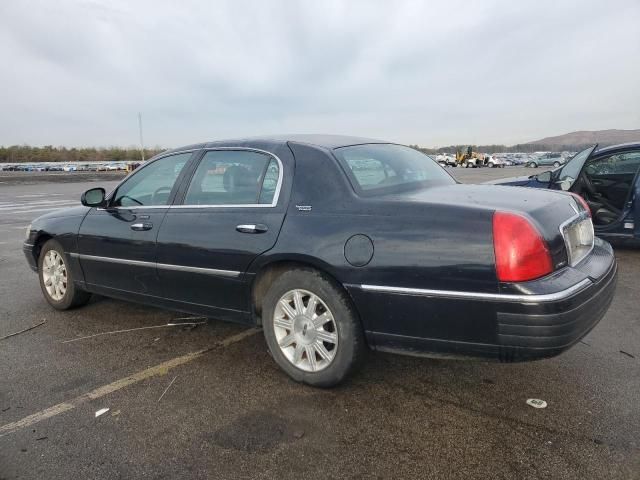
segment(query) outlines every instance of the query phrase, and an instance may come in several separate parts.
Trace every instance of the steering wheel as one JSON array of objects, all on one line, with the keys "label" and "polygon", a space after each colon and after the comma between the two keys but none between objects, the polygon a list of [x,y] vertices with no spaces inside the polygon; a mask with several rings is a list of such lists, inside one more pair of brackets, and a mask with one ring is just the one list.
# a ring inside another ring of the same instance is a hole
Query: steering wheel
[{"label": "steering wheel", "polygon": [[156,190],[153,194],[152,199],[153,197],[154,201],[153,203],[155,203],[155,196],[159,194],[166,191],[166,192],[170,193],[172,189],[172,188],[167,186],[163,186],[156,189]]}]

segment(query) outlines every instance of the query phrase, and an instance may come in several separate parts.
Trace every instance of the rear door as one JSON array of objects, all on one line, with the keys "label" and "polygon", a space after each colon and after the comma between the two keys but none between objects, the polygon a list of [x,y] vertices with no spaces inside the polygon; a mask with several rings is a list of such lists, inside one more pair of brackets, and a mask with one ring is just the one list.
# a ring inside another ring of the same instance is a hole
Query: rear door
[{"label": "rear door", "polygon": [[163,286],[166,298],[194,305],[216,308],[218,318],[234,318],[249,311],[247,281],[244,274],[252,260],[274,246],[285,216],[286,204],[281,193],[285,168],[279,157],[269,153],[246,148],[207,149],[182,192],[183,204],[173,206],[167,213],[158,236],[158,274]]},{"label": "rear door", "polygon": [[192,153],[188,152],[162,157],[149,163],[135,172],[122,183],[110,197],[108,208],[93,208],[84,219],[79,231],[77,252],[73,254],[79,256],[86,281],[94,289],[104,289],[111,293],[157,295],[161,294],[156,271],[156,238],[161,224],[168,209],[176,194],[180,179],[184,174]]}]

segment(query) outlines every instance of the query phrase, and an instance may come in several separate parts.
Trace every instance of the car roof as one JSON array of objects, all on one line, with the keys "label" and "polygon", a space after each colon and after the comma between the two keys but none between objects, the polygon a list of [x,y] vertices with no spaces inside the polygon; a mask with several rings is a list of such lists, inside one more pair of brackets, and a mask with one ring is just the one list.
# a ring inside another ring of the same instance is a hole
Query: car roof
[{"label": "car roof", "polygon": [[627,150],[640,149],[640,142],[631,142],[599,148],[594,153],[598,155],[602,153],[607,153],[619,150]]},{"label": "car roof", "polygon": [[258,136],[215,141],[206,143],[194,144],[173,149],[163,152],[163,155],[170,153],[176,153],[182,151],[194,150],[202,148],[210,148],[226,146],[250,146],[253,144],[270,144],[273,146],[283,145],[290,142],[311,145],[327,149],[333,149],[353,145],[376,143],[393,143],[391,142],[362,137],[341,135],[321,134],[285,134],[283,135]]}]

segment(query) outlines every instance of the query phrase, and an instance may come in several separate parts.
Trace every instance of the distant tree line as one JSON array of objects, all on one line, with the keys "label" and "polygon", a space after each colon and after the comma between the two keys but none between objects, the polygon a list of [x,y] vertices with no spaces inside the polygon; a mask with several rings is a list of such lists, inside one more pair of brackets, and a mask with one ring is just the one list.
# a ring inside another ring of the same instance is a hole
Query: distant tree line
[{"label": "distant tree line", "polygon": [[[0,163],[30,163],[53,162],[82,162],[97,161],[101,162],[126,161],[137,161],[141,160],[141,149],[112,147],[108,148],[78,148],[56,147],[50,146],[34,147],[22,145],[18,146],[0,147]],[[150,149],[145,149],[145,160],[164,150],[158,147]]]},{"label": "distant tree line", "polygon": [[[126,148],[115,147],[103,148],[78,148],[56,147],[51,146],[35,147],[22,145],[18,146],[0,147],[0,163],[30,163],[53,162],[81,162],[96,161],[100,162],[127,161],[137,161],[141,159],[140,150],[132,147]],[[488,153],[518,152],[529,153],[537,151],[578,151],[590,145],[517,144],[512,146],[500,145],[471,145],[473,151]],[[455,154],[456,150],[466,151],[469,144],[434,148],[422,147],[418,145],[410,145],[410,147],[428,154],[448,153]],[[150,149],[145,149],[145,160],[164,150],[158,146]]]},{"label": "distant tree line", "polygon": [[[416,145],[409,145],[413,148],[427,154],[434,154],[445,153],[454,154],[458,150],[465,151],[470,145],[473,151],[485,153],[499,153],[512,152],[531,153],[539,151],[547,151],[560,152],[564,151],[577,152],[590,146],[593,144],[567,145],[541,144],[528,144],[518,144],[510,146],[493,144],[494,145],[471,145],[467,144],[461,145],[453,145],[444,147],[434,148],[423,147]],[[601,142],[600,146],[606,145]]]}]

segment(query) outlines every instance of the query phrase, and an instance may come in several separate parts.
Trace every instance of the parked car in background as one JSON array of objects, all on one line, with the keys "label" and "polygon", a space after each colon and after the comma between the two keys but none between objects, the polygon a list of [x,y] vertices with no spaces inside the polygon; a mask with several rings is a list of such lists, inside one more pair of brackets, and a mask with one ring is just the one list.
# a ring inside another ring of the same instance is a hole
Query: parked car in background
[{"label": "parked car in background", "polygon": [[448,154],[439,154],[436,156],[436,160],[441,166],[446,167],[455,167],[457,164],[455,156]]},{"label": "parked car in background", "polygon": [[63,166],[62,170],[66,172],[74,172],[77,170],[77,166],[73,164],[67,164]]},{"label": "parked car in background", "polygon": [[560,153],[549,152],[541,155],[532,157],[527,161],[526,166],[532,168],[537,168],[540,166],[551,166],[558,167],[564,164],[565,160]]},{"label": "parked car in background", "polygon": [[505,160],[504,162],[501,158],[491,155],[487,155],[485,159],[485,165],[490,168],[504,168],[505,164]]},{"label": "parked car in background", "polygon": [[568,191],[581,196],[586,202],[592,215],[596,233],[600,236],[612,238],[623,237],[640,239],[640,143],[632,143],[598,149],[596,145],[578,153],[564,166],[535,175],[503,179],[491,182],[493,184],[520,186]]},{"label": "parked car in background", "polygon": [[32,221],[23,249],[30,267],[38,273],[43,295],[52,307],[63,310],[85,304],[94,293],[261,327],[274,361],[294,379],[314,386],[331,386],[343,380],[362,360],[367,347],[398,353],[488,358],[505,361],[522,361],[557,355],[579,341],[604,315],[614,295],[617,267],[610,245],[594,236],[588,208],[571,193],[459,184],[431,158],[409,147],[368,139],[338,136],[306,135],[216,142],[189,146],[163,153],[136,169],[106,197],[104,188],[93,188],[83,193],[81,206],[49,213]]}]

